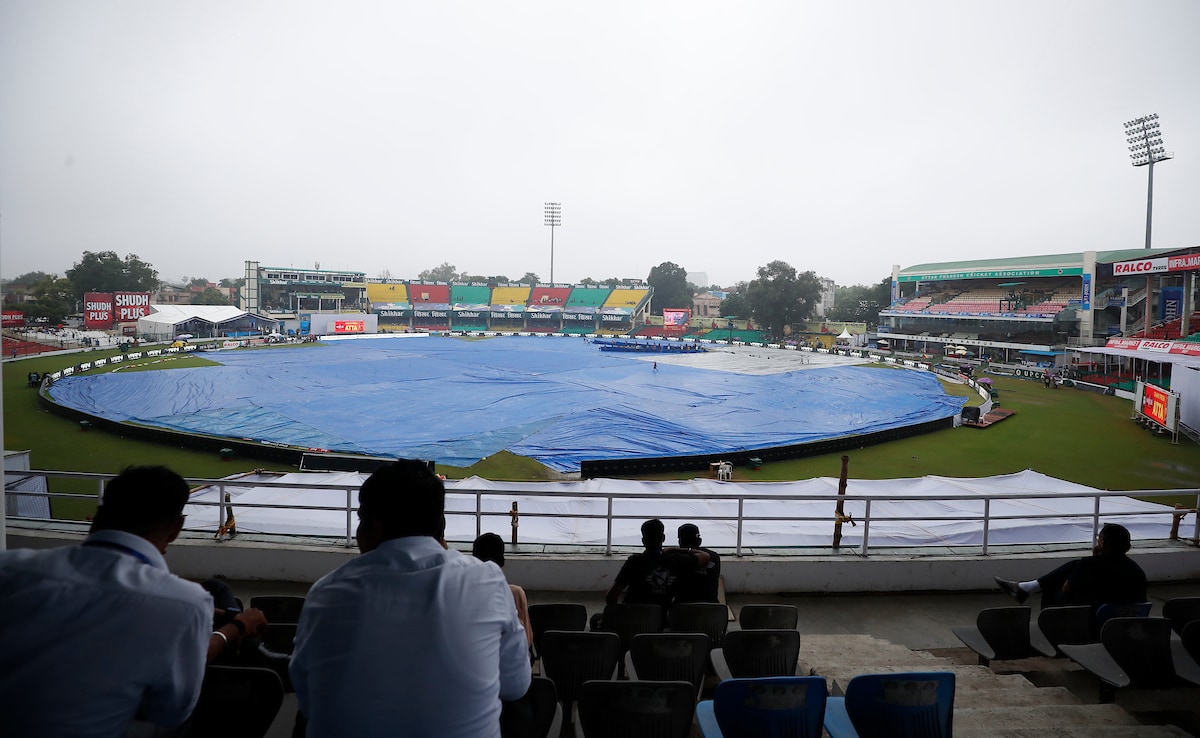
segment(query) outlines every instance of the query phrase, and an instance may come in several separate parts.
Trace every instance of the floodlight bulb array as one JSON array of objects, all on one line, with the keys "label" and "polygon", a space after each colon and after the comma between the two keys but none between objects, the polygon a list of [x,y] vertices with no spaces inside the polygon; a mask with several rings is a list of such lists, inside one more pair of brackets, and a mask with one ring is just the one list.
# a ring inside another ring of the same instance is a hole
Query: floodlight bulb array
[{"label": "floodlight bulb array", "polygon": [[561,204],[548,202],[544,204],[545,210],[545,226],[561,226]]},{"label": "floodlight bulb array", "polygon": [[1126,122],[1125,126],[1131,159],[1134,166],[1141,166],[1171,158],[1173,156],[1165,151],[1157,114],[1151,114]]}]

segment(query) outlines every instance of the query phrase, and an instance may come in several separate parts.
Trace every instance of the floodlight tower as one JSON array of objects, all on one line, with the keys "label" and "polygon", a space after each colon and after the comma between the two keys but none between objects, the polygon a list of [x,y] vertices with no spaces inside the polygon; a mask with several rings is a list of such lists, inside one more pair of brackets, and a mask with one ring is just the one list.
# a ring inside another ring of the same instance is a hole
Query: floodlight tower
[{"label": "floodlight tower", "polygon": [[[1173,154],[1164,150],[1157,114],[1151,114],[1126,122],[1124,125],[1133,167],[1148,166],[1148,186],[1145,243],[1145,249],[1152,249],[1152,208],[1154,163],[1173,158]],[[1146,282],[1144,334],[1149,337],[1151,322],[1151,298],[1152,278],[1147,274]]]},{"label": "floodlight tower", "polygon": [[544,224],[551,228],[550,275],[550,283],[554,284],[554,228],[561,225],[561,203],[547,202],[544,205],[544,215],[545,219]]}]

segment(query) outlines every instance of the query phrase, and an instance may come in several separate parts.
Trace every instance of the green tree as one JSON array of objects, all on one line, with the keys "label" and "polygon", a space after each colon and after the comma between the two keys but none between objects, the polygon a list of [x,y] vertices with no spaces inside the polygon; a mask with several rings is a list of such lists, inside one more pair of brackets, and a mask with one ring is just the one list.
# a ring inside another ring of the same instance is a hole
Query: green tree
[{"label": "green tree", "polygon": [[799,273],[788,263],[777,260],[757,269],[757,278],[749,283],[746,297],[755,322],[760,324],[772,335],[778,338],[783,336],[785,327],[791,323],[807,319],[811,314],[820,297],[821,288],[819,280],[813,271]]},{"label": "green tree", "polygon": [[228,298],[216,288],[212,287],[207,287],[200,295],[195,304],[204,305],[229,305]]},{"label": "green tree", "polygon": [[67,279],[53,275],[46,277],[33,286],[31,293],[35,301],[31,303],[26,303],[24,307],[28,318],[36,319],[44,318],[51,324],[61,323],[67,316],[75,311],[76,300],[72,283]]},{"label": "green tree", "polygon": [[194,286],[199,287],[203,287],[209,284],[209,280],[207,278],[199,277],[197,278],[193,278],[188,281],[186,285],[190,287]]},{"label": "green tree", "polygon": [[153,292],[159,288],[158,272],[151,266],[132,253],[121,259],[114,251],[93,252],[85,251],[80,261],[66,271],[66,278],[72,283],[75,299],[82,299],[86,292],[113,292],[118,291]]},{"label": "green tree", "polygon": [[219,286],[225,288],[235,288],[241,290],[244,286],[246,281],[244,277],[240,278],[224,278],[219,281]]},{"label": "green tree", "polygon": [[890,306],[891,278],[886,276],[881,282],[873,285],[859,285],[835,288],[834,307],[828,311],[827,318],[834,321],[862,322],[872,326],[878,325],[879,311]]},{"label": "green tree", "polygon": [[517,282],[521,284],[530,284],[535,285],[540,284],[540,279],[537,274],[530,272],[526,272]]},{"label": "green tree", "polygon": [[687,272],[683,267],[668,261],[651,268],[647,281],[653,289],[654,304],[660,314],[663,309],[672,308],[692,308],[693,288],[687,281]]},{"label": "green tree", "polygon": [[751,313],[750,306],[747,300],[748,284],[740,281],[720,304],[720,315],[723,317],[734,317],[747,318],[751,317]]},{"label": "green tree", "polygon": [[39,271],[35,271],[23,274],[14,279],[5,281],[7,284],[20,285],[31,288],[48,277],[55,276]]},{"label": "green tree", "polygon": [[467,276],[466,271],[460,274],[455,266],[447,262],[443,262],[440,266],[422,271],[418,275],[418,279],[422,281],[431,281],[446,282],[459,281]]},{"label": "green tree", "polygon": [[590,286],[600,284],[596,280],[590,277],[585,277],[579,281],[579,284],[586,285]]}]

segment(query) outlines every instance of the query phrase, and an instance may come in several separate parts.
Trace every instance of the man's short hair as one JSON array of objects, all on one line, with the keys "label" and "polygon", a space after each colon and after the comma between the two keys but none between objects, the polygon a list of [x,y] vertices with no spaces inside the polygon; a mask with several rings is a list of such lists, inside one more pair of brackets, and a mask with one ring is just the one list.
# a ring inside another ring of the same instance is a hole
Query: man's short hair
[{"label": "man's short hair", "polygon": [[662,521],[658,519],[650,519],[642,524],[641,529],[643,540],[648,541],[656,541],[660,543],[665,540],[665,527]]},{"label": "man's short hair", "polygon": [[143,535],[151,531],[155,526],[167,523],[174,523],[179,517],[189,498],[190,488],[181,476],[164,466],[133,466],[126,468],[109,482],[105,488],[93,522],[92,530],[112,529]]},{"label": "man's short hair", "polygon": [[379,524],[384,540],[408,536],[430,536],[441,539],[445,530],[444,504],[445,498],[444,484],[425,461],[403,459],[378,468],[363,484],[359,493],[360,518],[373,520]]},{"label": "man's short hair", "polygon": [[1104,544],[1103,553],[1108,554],[1123,554],[1129,551],[1131,547],[1131,534],[1123,525],[1109,523],[1103,526],[1100,533],[1104,538]]},{"label": "man's short hair", "polygon": [[690,523],[686,523],[679,526],[677,532],[677,536],[680,542],[687,541],[697,541],[701,540],[699,529],[697,525]]},{"label": "man's short hair", "polygon": [[474,542],[472,548],[472,555],[480,560],[494,562],[499,566],[503,567],[505,562],[505,545],[503,539],[496,533],[488,532],[480,535]]}]

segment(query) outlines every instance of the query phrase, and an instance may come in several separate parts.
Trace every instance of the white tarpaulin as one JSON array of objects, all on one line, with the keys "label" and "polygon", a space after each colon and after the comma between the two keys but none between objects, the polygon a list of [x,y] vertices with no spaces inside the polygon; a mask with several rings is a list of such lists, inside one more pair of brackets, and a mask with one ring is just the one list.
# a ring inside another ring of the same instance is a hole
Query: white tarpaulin
[{"label": "white tarpaulin", "polygon": [[[663,519],[670,535],[680,522],[698,523],[707,546],[726,548],[737,546],[739,498],[743,504],[742,545],[749,548],[830,546],[839,480],[822,478],[790,482],[737,483],[702,479],[679,481],[647,481],[600,479],[569,482],[494,482],[475,477],[447,482],[447,539],[468,542],[476,537],[476,506],[484,513],[482,531],[498,532],[508,540],[512,503],[519,503],[519,541],[529,544],[605,545],[611,497],[613,545],[640,546],[640,521],[656,517]],[[1090,542],[1097,490],[1027,470],[1015,474],[969,479],[935,477],[883,480],[849,480],[844,509],[858,525],[843,524],[843,547],[861,546],[866,508],[870,497],[870,546],[982,545],[985,499],[990,499],[988,540],[991,545]],[[227,487],[236,516],[238,532],[343,537],[347,529],[346,491],[315,489],[314,485],[336,484],[353,485],[351,504],[357,505],[357,488],[367,475],[351,472],[297,472],[269,478],[276,486]],[[1171,523],[1170,507],[1125,496],[1101,497],[1100,520],[1124,524],[1136,539],[1167,539]],[[192,504],[186,509],[188,530],[217,531],[219,508]],[[194,491],[192,502],[219,502],[216,487]],[[334,510],[260,508],[255,505],[330,507]],[[351,515],[351,533],[358,520]]]}]

